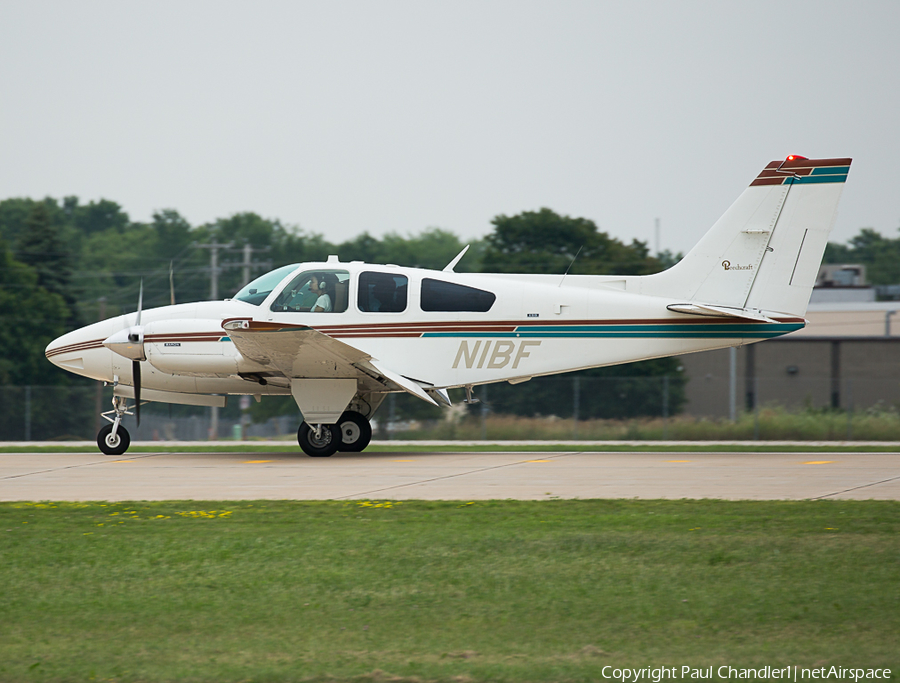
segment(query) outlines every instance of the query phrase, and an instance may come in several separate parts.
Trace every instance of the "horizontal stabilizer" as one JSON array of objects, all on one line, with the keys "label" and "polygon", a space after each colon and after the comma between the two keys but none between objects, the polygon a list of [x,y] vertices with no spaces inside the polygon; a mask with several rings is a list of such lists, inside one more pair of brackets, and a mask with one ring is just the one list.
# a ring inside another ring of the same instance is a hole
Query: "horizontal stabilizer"
[{"label": "horizontal stabilizer", "polygon": [[674,312],[711,317],[721,317],[736,318],[758,322],[775,323],[780,322],[763,315],[759,311],[753,310],[711,305],[691,303],[684,303],[682,304],[671,304],[667,306],[667,309]]}]

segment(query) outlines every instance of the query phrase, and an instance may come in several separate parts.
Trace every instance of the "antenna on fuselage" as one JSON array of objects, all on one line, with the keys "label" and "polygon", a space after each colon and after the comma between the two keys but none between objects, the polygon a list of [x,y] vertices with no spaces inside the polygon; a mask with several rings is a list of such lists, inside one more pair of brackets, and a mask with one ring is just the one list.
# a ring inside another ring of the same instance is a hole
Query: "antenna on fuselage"
[{"label": "antenna on fuselage", "polygon": [[174,284],[173,275],[173,262],[174,261],[170,260],[169,276],[170,292],[170,300],[171,306],[175,304]]},{"label": "antenna on fuselage", "polygon": [[466,245],[461,251],[443,270],[443,272],[454,272],[454,268],[462,258],[468,250],[470,245]]},{"label": "antenna on fuselage", "polygon": [[581,245],[570,263],[565,272],[558,286],[560,288],[565,278],[578,256],[583,248],[584,245]]}]

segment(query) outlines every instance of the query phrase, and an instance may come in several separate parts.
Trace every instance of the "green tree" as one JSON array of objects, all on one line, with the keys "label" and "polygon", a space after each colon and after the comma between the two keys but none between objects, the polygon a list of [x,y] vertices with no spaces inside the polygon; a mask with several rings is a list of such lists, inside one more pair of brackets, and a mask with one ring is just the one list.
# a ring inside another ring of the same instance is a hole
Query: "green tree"
[{"label": "green tree", "polygon": [[69,216],[71,221],[81,234],[88,235],[101,232],[114,231],[123,232],[130,224],[129,217],[116,202],[104,199],[84,205],[79,205],[77,197],[67,197],[64,201],[63,208]]},{"label": "green tree", "polygon": [[564,273],[571,265],[570,274],[646,274],[661,271],[660,261],[650,256],[646,243],[634,240],[629,246],[599,230],[594,222],[588,219],[559,215],[547,207],[535,212],[525,212],[512,216],[499,215],[493,219],[494,230],[487,238],[487,248],[483,258],[482,269],[487,272],[548,273]]},{"label": "green tree", "polygon": [[[439,228],[428,228],[418,234],[409,235],[405,237],[396,233],[389,233],[380,239],[365,232],[337,246],[337,251],[342,261],[361,260],[368,263],[379,264],[388,263],[403,266],[442,270],[461,250],[465,245],[455,233]],[[470,248],[470,252],[457,269],[461,272],[477,270],[477,255],[479,250]]]},{"label": "green tree", "polygon": [[62,236],[60,228],[52,219],[50,210],[45,202],[36,202],[32,206],[24,225],[24,231],[20,234],[18,246],[18,260],[34,269],[37,275],[37,286],[62,297],[66,305],[66,314],[63,319],[67,326],[74,327],[79,325],[80,318],[77,305],[78,297],[72,282],[71,252]]},{"label": "green tree", "polygon": [[0,334],[0,385],[53,384],[66,383],[67,374],[61,371],[46,360],[43,350],[51,341],[67,331],[67,306],[62,296],[39,285],[39,271],[13,258],[5,241],[0,239]]}]

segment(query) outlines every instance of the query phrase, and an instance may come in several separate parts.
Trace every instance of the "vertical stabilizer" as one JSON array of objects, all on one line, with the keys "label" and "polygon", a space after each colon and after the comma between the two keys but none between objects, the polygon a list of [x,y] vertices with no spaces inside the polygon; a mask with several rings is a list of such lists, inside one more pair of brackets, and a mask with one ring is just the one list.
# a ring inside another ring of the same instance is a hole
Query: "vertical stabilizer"
[{"label": "vertical stabilizer", "polygon": [[683,260],[665,272],[643,278],[641,293],[675,298],[684,303],[764,310],[800,316],[805,312],[835,217],[838,201],[852,161],[848,158],[812,160],[793,156],[784,161],[773,161],[768,165]]}]

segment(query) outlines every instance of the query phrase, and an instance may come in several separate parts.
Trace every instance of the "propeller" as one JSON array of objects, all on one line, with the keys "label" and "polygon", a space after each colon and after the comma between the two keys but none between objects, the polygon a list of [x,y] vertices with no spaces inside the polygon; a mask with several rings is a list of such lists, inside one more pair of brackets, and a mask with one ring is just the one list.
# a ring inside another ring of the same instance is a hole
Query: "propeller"
[{"label": "propeller", "polygon": [[[129,341],[140,344],[141,355],[144,356],[143,342],[144,332],[141,322],[142,305],[143,285],[143,281],[141,278],[139,293],[139,298],[137,310],[136,322],[129,332]],[[135,411],[137,426],[140,427],[141,387],[141,364],[140,360],[133,360],[132,365],[133,379],[135,398]]]},{"label": "propeller", "polygon": [[136,418],[139,427],[140,421],[141,387],[141,367],[140,362],[147,359],[144,348],[144,329],[141,323],[143,287],[143,281],[141,280],[137,313],[135,324],[112,335],[103,341],[103,345],[113,351],[131,360],[135,395],[136,411]]}]

